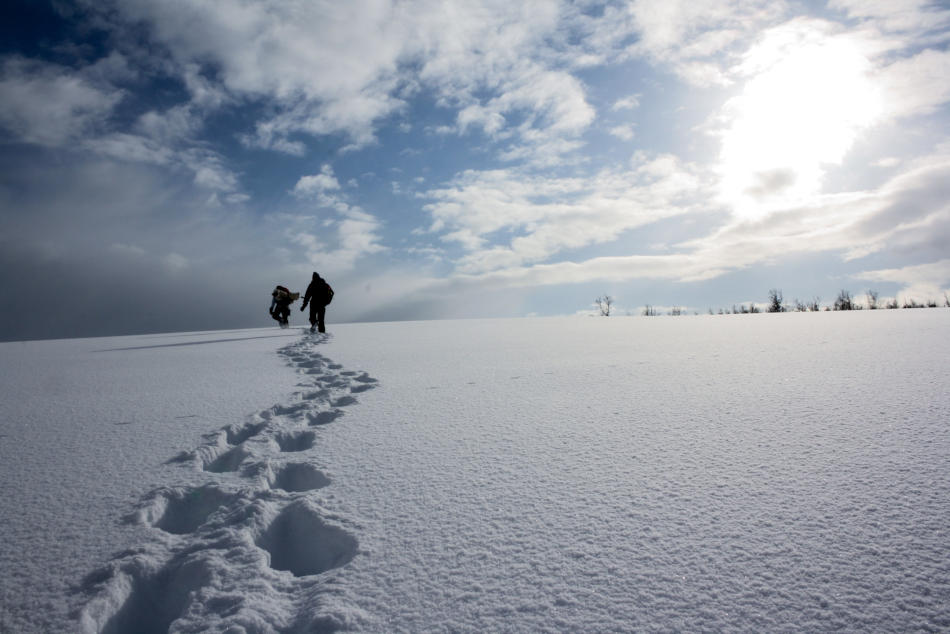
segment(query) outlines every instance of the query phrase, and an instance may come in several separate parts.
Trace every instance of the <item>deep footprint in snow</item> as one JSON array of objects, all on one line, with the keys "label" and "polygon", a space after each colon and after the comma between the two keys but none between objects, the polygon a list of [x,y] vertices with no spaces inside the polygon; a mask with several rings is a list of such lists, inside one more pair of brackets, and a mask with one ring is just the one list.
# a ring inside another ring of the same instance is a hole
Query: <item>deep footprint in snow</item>
[{"label": "deep footprint in snow", "polygon": [[315,413],[308,413],[307,418],[311,426],[325,425],[333,421],[342,416],[344,412],[338,409],[332,409],[334,410],[323,411]]},{"label": "deep footprint in snow", "polygon": [[358,402],[356,398],[352,396],[343,396],[338,398],[330,403],[335,407],[343,407],[347,406],[352,405]]},{"label": "deep footprint in snow", "polygon": [[228,444],[233,445],[237,445],[258,434],[264,429],[266,423],[248,423],[236,429],[230,426],[226,428],[227,440]]},{"label": "deep footprint in snow", "polygon": [[315,575],[346,564],[356,555],[358,543],[355,537],[343,529],[327,523],[313,510],[303,503],[296,503],[285,507],[255,543],[270,554],[270,568],[277,570],[290,571],[295,577]]},{"label": "deep footprint in snow", "polygon": [[316,436],[313,432],[286,432],[277,434],[274,438],[280,448],[280,452],[298,452],[305,451],[312,448],[314,444]]},{"label": "deep footprint in snow", "polygon": [[310,407],[309,403],[303,402],[286,405],[279,404],[272,407],[271,410],[275,416],[294,416],[307,409]]},{"label": "deep footprint in snow", "polygon": [[200,555],[186,551],[173,558],[166,566],[151,575],[137,569],[128,572],[131,583],[131,589],[123,604],[101,629],[101,634],[121,634],[132,632],[139,634],[165,634],[176,619],[183,615],[192,599],[192,593],[198,591],[210,582],[210,574]]},{"label": "deep footprint in snow", "polygon": [[328,397],[330,395],[330,391],[326,389],[320,389],[322,390],[310,391],[302,394],[301,397],[304,400],[309,401]]},{"label": "deep footprint in snow", "polygon": [[221,473],[237,471],[240,467],[243,461],[251,455],[243,446],[237,446],[204,465],[204,470],[216,473]]},{"label": "deep footprint in snow", "polygon": [[289,492],[304,492],[328,486],[331,480],[315,467],[306,463],[290,463],[279,468],[270,480],[271,486]]},{"label": "deep footprint in snow", "polygon": [[212,486],[206,486],[198,488],[182,490],[176,489],[162,492],[161,496],[164,500],[165,510],[153,525],[171,534],[188,534],[197,530],[215,512],[232,500],[233,496]]}]

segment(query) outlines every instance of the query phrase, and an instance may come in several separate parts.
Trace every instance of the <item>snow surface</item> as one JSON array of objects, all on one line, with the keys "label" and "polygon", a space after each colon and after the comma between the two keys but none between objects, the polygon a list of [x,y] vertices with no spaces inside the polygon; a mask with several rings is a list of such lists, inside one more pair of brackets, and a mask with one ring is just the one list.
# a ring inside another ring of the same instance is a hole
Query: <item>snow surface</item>
[{"label": "snow surface", "polygon": [[0,476],[0,630],[109,632],[214,631],[447,631],[802,630],[929,631],[950,629],[950,310],[648,318],[576,318],[335,325],[328,337],[274,329],[0,344]]}]

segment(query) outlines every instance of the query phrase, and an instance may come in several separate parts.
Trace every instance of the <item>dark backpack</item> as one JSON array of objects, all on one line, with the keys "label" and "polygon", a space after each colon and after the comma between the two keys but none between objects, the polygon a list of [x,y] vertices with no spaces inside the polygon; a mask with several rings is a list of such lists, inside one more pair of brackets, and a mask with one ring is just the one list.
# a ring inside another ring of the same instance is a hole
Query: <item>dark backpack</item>
[{"label": "dark backpack", "polygon": [[328,305],[330,304],[334,295],[334,292],[330,285],[324,281],[325,289],[325,297],[326,299],[325,304]]}]

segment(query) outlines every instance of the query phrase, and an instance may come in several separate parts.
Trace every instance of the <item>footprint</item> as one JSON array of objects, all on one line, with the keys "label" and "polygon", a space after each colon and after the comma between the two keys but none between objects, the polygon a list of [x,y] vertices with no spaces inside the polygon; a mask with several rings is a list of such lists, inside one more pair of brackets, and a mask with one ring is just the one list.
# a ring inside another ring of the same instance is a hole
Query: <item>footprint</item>
[{"label": "footprint", "polygon": [[175,489],[163,492],[161,496],[164,500],[165,510],[153,525],[169,533],[176,534],[189,534],[198,529],[213,513],[232,500],[232,496],[212,486],[205,486],[200,488],[190,489]]},{"label": "footprint", "polygon": [[276,405],[271,408],[275,416],[293,416],[308,408],[309,404],[301,402],[289,405]]},{"label": "footprint", "polygon": [[276,435],[275,440],[279,446],[281,452],[296,452],[305,451],[312,448],[314,444],[316,436],[313,432],[308,431],[306,432],[282,433]]},{"label": "footprint", "polygon": [[271,486],[289,492],[302,492],[320,488],[330,485],[330,480],[323,473],[311,465],[304,463],[291,463],[283,466],[274,475],[270,481]]},{"label": "footprint", "polygon": [[219,473],[232,472],[238,470],[241,464],[250,454],[243,446],[237,446],[204,465],[204,470],[210,472]]},{"label": "footprint", "polygon": [[357,403],[358,401],[355,397],[351,396],[343,396],[331,402],[334,407],[342,407],[351,405]]},{"label": "footprint", "polygon": [[338,409],[324,411],[316,413],[308,413],[307,418],[311,426],[323,425],[331,422],[343,415],[342,411]]},{"label": "footprint", "polygon": [[228,444],[237,445],[258,434],[264,429],[265,423],[248,423],[236,429],[232,426],[226,427],[227,439]]},{"label": "footprint", "polygon": [[329,396],[329,390],[323,389],[315,391],[307,392],[301,395],[301,398],[306,401],[320,399]]},{"label": "footprint", "polygon": [[372,384],[362,384],[360,385],[353,386],[349,389],[351,393],[359,393],[367,391],[375,388],[376,386]]},{"label": "footprint", "polygon": [[378,383],[378,380],[370,376],[366,372],[362,372],[359,376],[355,377],[353,380],[363,383]]},{"label": "footprint", "polygon": [[296,503],[284,508],[255,543],[270,554],[270,568],[287,571],[298,577],[318,574],[344,565],[354,558],[359,544],[355,537],[341,528],[327,523],[313,510],[304,503]]},{"label": "footprint", "polygon": [[186,550],[156,572],[150,572],[147,566],[135,566],[118,574],[127,578],[127,583],[120,584],[130,589],[121,606],[101,629],[102,634],[119,634],[130,632],[141,634],[163,634],[169,631],[174,621],[185,614],[195,594],[211,581],[210,568],[202,552],[194,553]]}]

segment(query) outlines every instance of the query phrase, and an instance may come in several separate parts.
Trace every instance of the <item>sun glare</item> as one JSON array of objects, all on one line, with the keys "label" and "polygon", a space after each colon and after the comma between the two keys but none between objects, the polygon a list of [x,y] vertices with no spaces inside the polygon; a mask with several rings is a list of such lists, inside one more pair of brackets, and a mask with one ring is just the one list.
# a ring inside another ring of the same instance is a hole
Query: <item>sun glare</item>
[{"label": "sun glare", "polygon": [[840,163],[862,129],[873,123],[881,108],[880,94],[869,78],[870,63],[852,42],[810,30],[796,33],[774,33],[750,51],[741,70],[750,76],[741,94],[727,103],[725,109],[726,128],[723,136],[720,163],[723,197],[740,218],[759,218],[780,207],[802,202],[820,190],[823,172],[828,165]]}]

